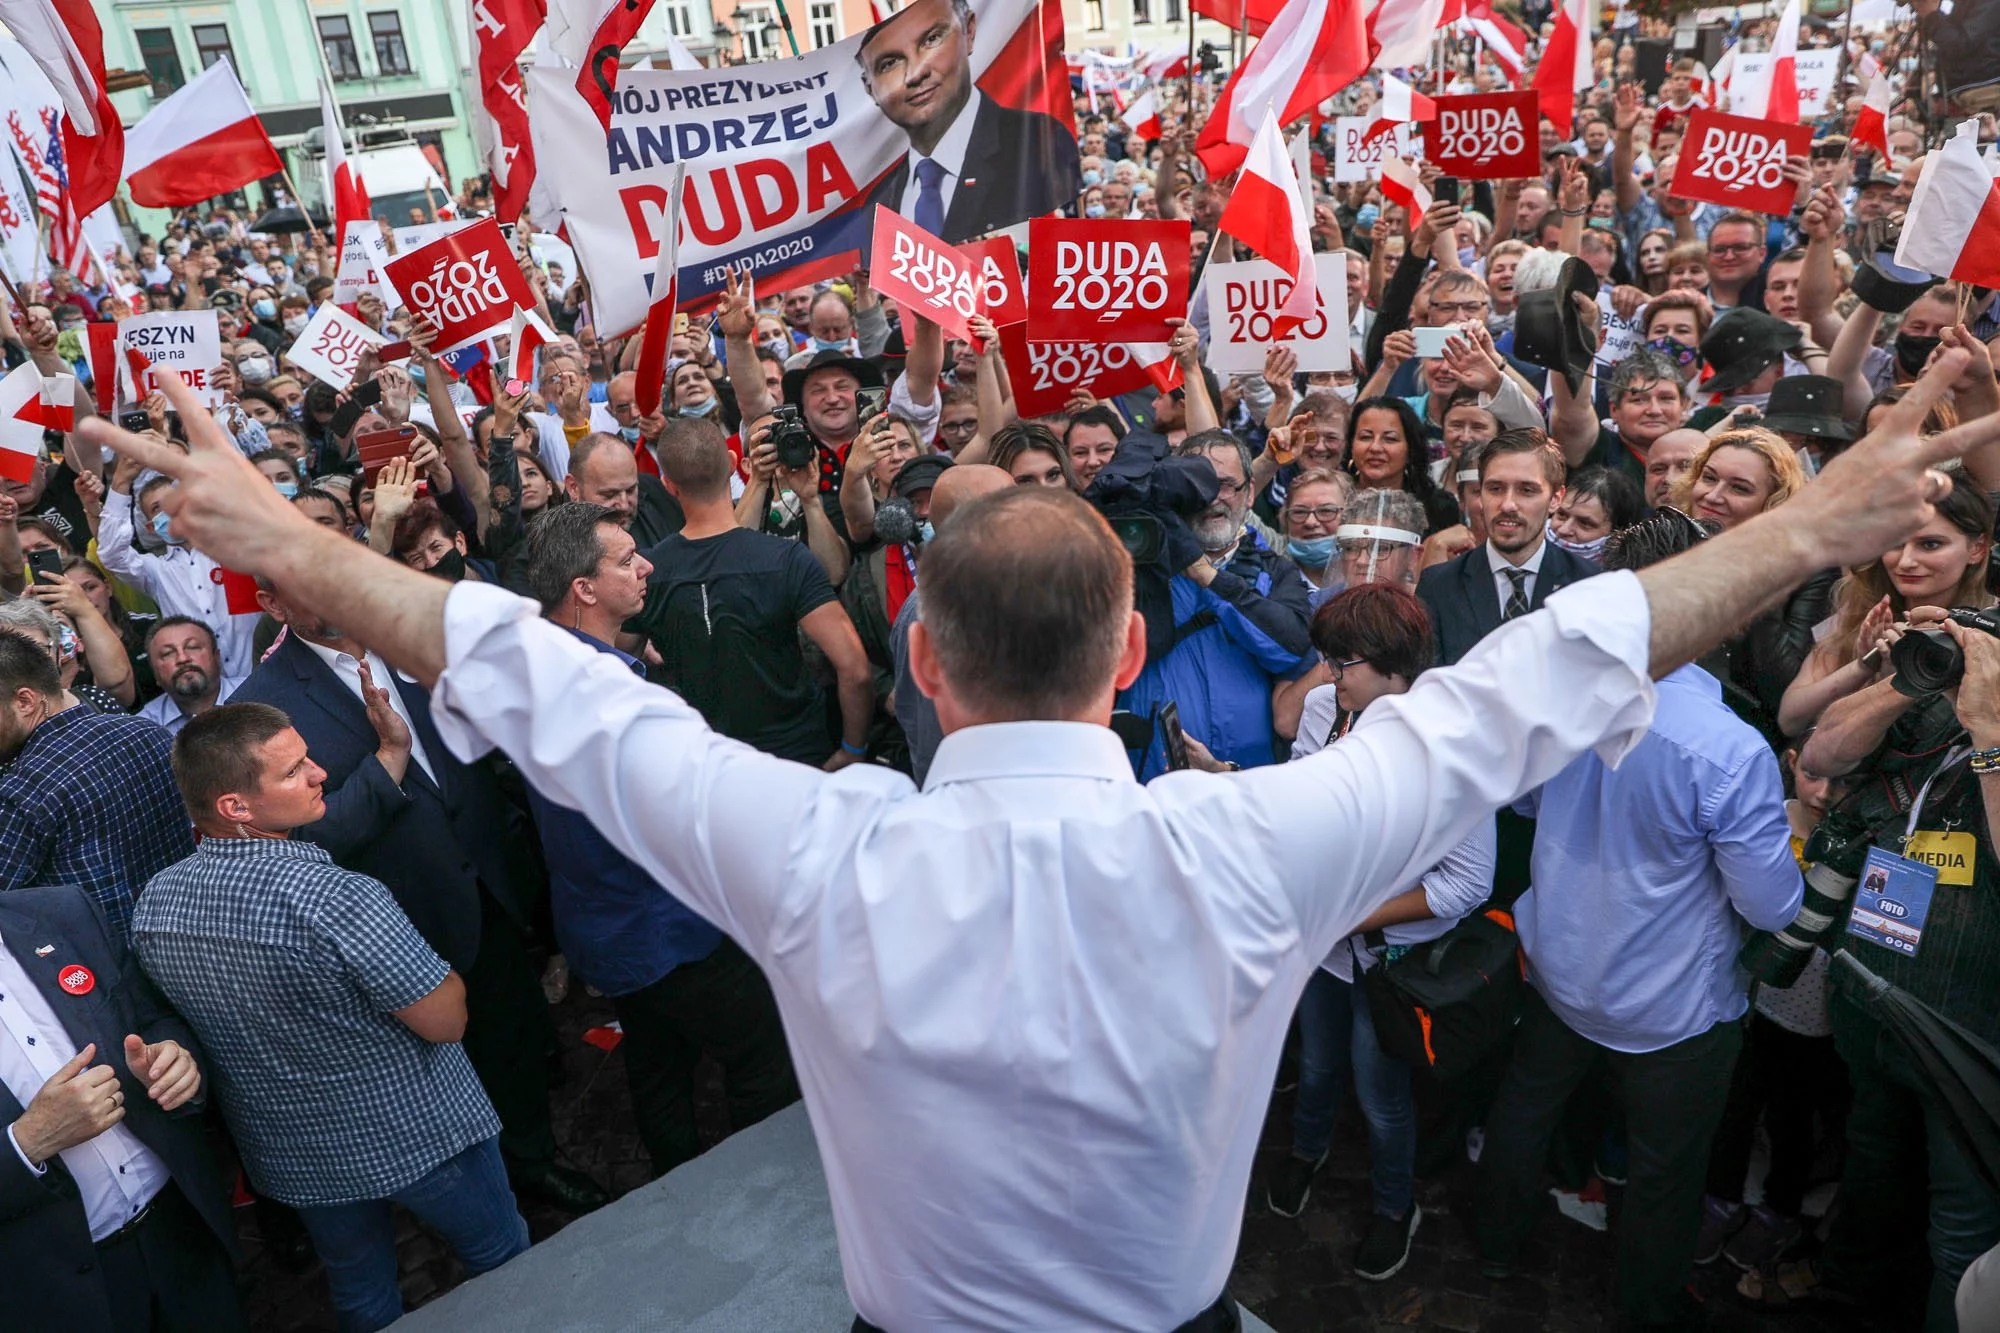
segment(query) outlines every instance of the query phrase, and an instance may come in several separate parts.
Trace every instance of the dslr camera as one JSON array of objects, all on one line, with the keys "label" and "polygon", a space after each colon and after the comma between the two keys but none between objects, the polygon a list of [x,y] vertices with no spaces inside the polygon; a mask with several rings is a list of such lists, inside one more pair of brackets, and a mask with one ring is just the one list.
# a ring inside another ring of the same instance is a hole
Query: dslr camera
[{"label": "dslr camera", "polygon": [[[1906,696],[1920,698],[1939,693],[1958,684],[1964,671],[1964,652],[1943,629],[1911,629],[1891,649],[1895,688]],[[2000,612],[1954,608],[1948,614],[1948,618],[1962,627],[1978,630],[1990,636],[2000,637]]]},{"label": "dslr camera", "polygon": [[769,437],[781,466],[788,470],[796,470],[812,465],[817,459],[817,445],[802,419],[798,406],[787,404],[773,408]]},{"label": "dslr camera", "polygon": [[1159,660],[1174,648],[1176,632],[1170,587],[1171,578],[1204,554],[1191,526],[1214,501],[1220,487],[1212,465],[1205,457],[1171,457],[1164,436],[1135,431],[1122,439],[1111,461],[1098,472],[1083,497],[1102,514],[1134,562],[1134,604],[1146,620],[1149,660]]}]

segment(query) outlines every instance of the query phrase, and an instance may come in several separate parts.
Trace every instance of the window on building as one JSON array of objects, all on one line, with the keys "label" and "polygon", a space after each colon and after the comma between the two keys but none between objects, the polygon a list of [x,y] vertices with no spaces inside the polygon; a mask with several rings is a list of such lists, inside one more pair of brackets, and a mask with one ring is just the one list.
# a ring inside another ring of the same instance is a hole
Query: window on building
[{"label": "window on building", "polygon": [[1181,0],[1165,0],[1165,22],[1176,25],[1182,21],[1182,7]]},{"label": "window on building", "polygon": [[138,29],[135,34],[143,65],[151,81],[151,91],[156,98],[166,97],[184,85],[185,77],[172,31],[168,29]]},{"label": "window on building", "polygon": [[1105,23],[1103,0],[1086,0],[1085,5],[1086,26],[1089,31],[1104,31]]},{"label": "window on building", "polygon": [[813,0],[809,7],[809,15],[813,47],[824,48],[835,44],[840,40],[839,7],[835,0]]},{"label": "window on building", "polygon": [[412,72],[399,13],[393,11],[371,12],[367,17],[379,74],[383,76],[406,75]]},{"label": "window on building", "polygon": [[333,79],[337,82],[355,80],[363,77],[353,32],[348,17],[337,15],[317,17],[316,22],[326,60]]},{"label": "window on building", "polygon": [[776,16],[768,5],[741,5],[735,13],[743,15],[740,26],[745,61],[755,61],[775,58],[782,39],[776,27]]},{"label": "window on building", "polygon": [[1151,13],[1151,0],[1132,0],[1132,6],[1133,20],[1135,24],[1148,24],[1152,22]]},{"label": "window on building", "polygon": [[196,44],[198,57],[201,67],[206,69],[225,56],[229,58],[233,67],[236,63],[226,26],[218,25],[195,25],[190,29]]},{"label": "window on building", "polygon": [[685,40],[695,36],[693,8],[689,0],[673,0],[664,6],[667,16],[669,33],[676,38]]}]

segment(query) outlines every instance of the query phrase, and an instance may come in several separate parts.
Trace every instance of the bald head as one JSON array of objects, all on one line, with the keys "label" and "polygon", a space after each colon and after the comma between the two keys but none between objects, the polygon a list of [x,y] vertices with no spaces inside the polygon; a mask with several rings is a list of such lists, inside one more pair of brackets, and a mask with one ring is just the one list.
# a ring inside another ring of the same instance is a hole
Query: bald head
[{"label": "bald head", "polygon": [[961,501],[924,554],[921,619],[912,634],[913,668],[924,691],[936,700],[947,732],[970,722],[1104,719],[1115,688],[1128,684],[1144,663],[1144,627],[1133,610],[1132,559],[1101,515],[1066,489],[1008,485],[1001,492]]},{"label": "bald head", "polygon": [[935,527],[942,527],[956,508],[980,496],[1012,489],[1016,483],[1006,470],[990,464],[960,464],[944,470],[933,487],[928,516]]},{"label": "bald head", "polygon": [[1653,442],[1647,451],[1647,461],[1645,491],[1648,507],[1656,509],[1668,503],[1672,494],[1694,460],[1709,442],[1706,434],[1699,430],[1685,427],[1668,431]]}]

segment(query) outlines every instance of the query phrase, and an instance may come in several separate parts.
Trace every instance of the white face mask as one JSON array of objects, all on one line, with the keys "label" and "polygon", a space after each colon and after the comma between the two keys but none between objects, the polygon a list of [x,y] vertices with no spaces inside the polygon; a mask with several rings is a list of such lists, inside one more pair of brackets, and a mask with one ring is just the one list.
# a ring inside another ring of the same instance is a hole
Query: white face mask
[{"label": "white face mask", "polygon": [[1351,404],[1357,399],[1358,385],[1352,384],[1332,386],[1331,390],[1335,396],[1343,401]]}]

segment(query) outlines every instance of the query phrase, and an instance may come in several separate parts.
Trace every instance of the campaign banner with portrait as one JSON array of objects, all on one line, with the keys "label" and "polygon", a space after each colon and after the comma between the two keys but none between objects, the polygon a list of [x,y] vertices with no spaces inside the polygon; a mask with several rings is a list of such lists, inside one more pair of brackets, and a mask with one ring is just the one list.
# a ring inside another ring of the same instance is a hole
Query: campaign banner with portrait
[{"label": "campaign banner with portrait", "polygon": [[712,304],[729,266],[747,268],[763,290],[837,276],[858,267],[871,239],[872,204],[882,203],[952,246],[1073,203],[1082,186],[1063,40],[1060,0],[914,0],[882,23],[831,46],[790,59],[704,70],[620,72],[608,131],[574,88],[574,71],[539,66],[526,72],[538,174],[561,208],[568,238],[591,281],[593,315],[605,334],[628,332],[644,320],[661,216],[675,164],[684,163],[679,291],[682,309]]}]

